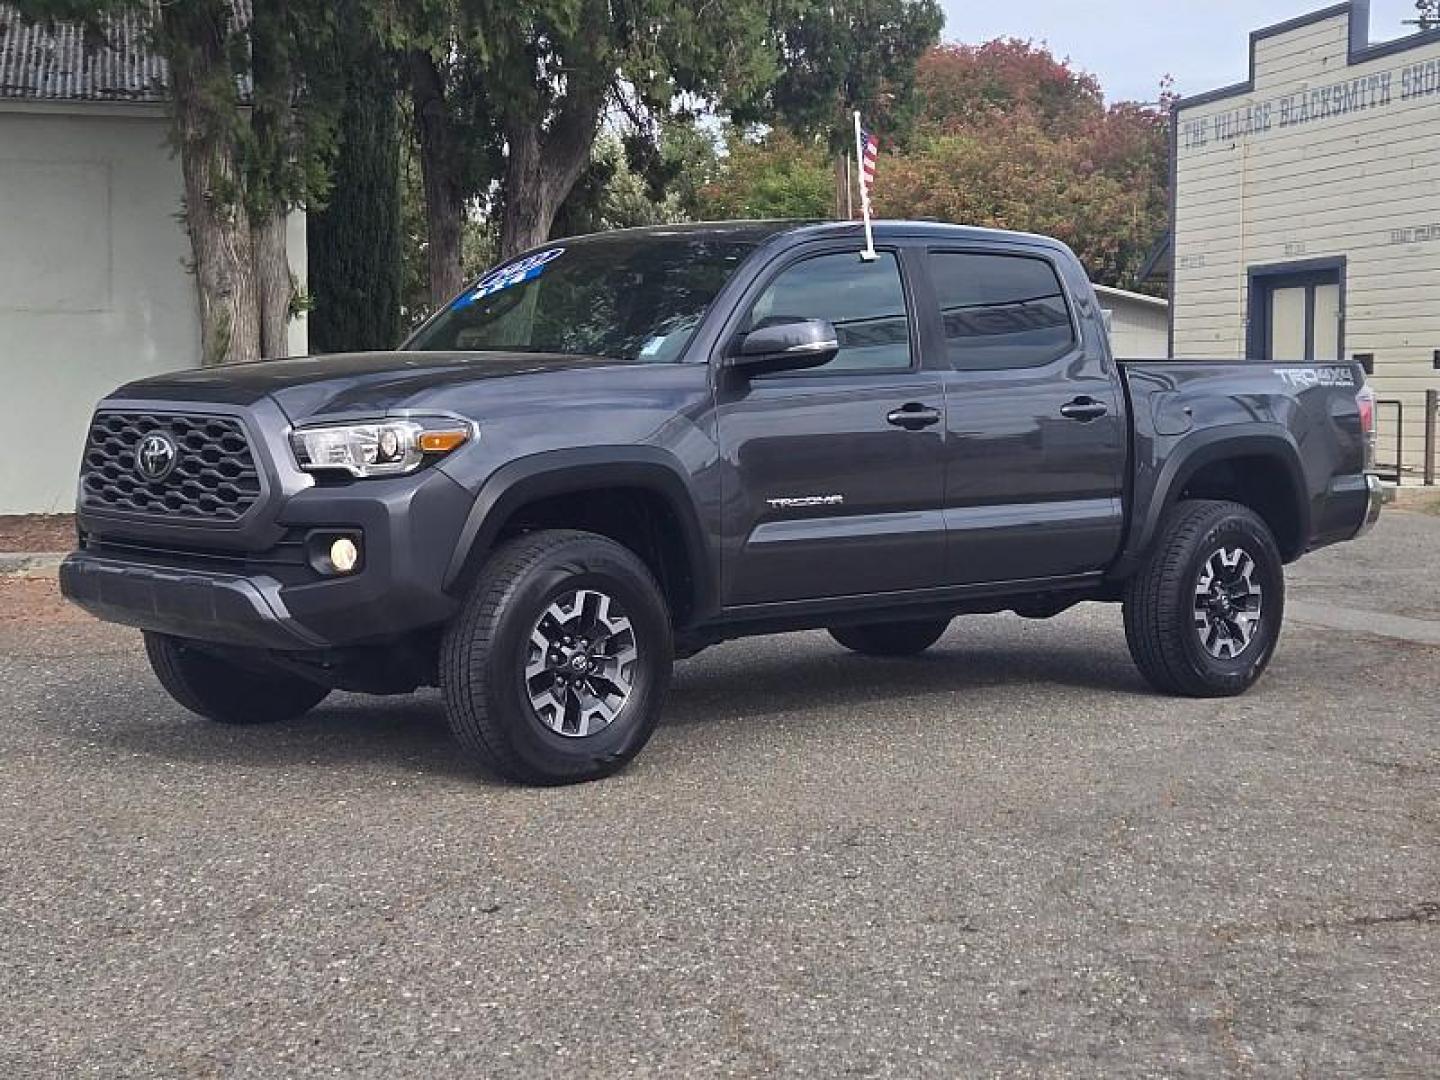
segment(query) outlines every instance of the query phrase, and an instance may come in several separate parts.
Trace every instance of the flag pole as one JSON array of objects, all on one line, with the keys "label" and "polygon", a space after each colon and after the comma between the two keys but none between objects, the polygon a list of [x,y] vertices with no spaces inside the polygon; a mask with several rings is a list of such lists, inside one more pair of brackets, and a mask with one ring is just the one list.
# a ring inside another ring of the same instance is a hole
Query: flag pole
[{"label": "flag pole", "polygon": [[878,257],[874,247],[870,208],[869,187],[865,180],[864,163],[864,149],[862,142],[860,110],[855,110],[853,114],[858,178],[865,235],[865,247],[861,254],[862,260],[871,261]]}]

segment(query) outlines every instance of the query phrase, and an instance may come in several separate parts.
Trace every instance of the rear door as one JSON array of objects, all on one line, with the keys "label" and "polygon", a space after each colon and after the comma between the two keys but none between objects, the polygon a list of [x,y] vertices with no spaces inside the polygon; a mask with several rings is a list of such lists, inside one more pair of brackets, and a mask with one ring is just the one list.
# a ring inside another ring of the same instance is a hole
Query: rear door
[{"label": "rear door", "polygon": [[1121,493],[1126,462],[1126,425],[1116,370],[1093,318],[1087,341],[1059,263],[1049,249],[930,247],[925,256],[928,310],[948,361],[945,382],[947,424],[945,514],[948,533],[947,580],[967,584],[1066,576],[1103,569],[1119,551],[1123,526]]},{"label": "rear door", "polygon": [[875,261],[863,261],[853,243],[810,246],[780,257],[749,291],[726,335],[728,342],[763,321],[820,317],[834,323],[842,349],[826,367],[741,381],[721,369],[717,394],[718,436],[725,464],[724,481],[722,590],[725,606],[830,598],[934,587],[944,580],[943,460],[945,395],[940,373],[924,368],[914,329],[914,300],[909,271],[899,246],[882,246]]}]

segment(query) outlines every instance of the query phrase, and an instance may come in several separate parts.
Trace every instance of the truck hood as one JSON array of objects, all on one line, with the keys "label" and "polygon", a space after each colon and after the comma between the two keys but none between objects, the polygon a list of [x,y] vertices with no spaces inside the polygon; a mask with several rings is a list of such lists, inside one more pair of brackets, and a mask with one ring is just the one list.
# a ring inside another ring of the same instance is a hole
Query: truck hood
[{"label": "truck hood", "polygon": [[578,369],[629,365],[613,359],[559,354],[396,351],[340,354],[241,363],[180,371],[133,382],[117,390],[111,397],[141,400],[181,401],[247,406],[268,395],[297,423],[319,414],[378,413],[413,404],[416,397],[452,385]]}]

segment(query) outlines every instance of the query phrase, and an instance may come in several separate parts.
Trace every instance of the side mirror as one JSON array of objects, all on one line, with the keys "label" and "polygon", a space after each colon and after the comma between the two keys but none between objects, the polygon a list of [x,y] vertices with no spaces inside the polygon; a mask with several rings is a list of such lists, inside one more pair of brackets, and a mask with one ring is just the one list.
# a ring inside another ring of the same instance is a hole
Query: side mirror
[{"label": "side mirror", "polygon": [[760,326],[742,337],[737,348],[726,360],[726,366],[747,377],[779,372],[819,367],[831,361],[839,351],[838,335],[833,325],[826,320],[805,319]]}]

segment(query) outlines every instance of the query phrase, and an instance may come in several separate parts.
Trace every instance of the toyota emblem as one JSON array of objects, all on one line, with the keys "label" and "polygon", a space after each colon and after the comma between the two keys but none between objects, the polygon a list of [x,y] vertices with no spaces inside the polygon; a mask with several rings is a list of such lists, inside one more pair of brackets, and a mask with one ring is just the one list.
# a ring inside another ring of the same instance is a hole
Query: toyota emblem
[{"label": "toyota emblem", "polygon": [[175,468],[178,458],[178,452],[175,442],[168,436],[159,432],[152,432],[145,435],[138,444],[136,452],[136,469],[140,476],[148,481],[159,481],[167,477]]}]

